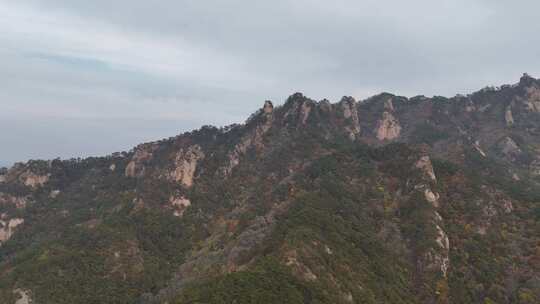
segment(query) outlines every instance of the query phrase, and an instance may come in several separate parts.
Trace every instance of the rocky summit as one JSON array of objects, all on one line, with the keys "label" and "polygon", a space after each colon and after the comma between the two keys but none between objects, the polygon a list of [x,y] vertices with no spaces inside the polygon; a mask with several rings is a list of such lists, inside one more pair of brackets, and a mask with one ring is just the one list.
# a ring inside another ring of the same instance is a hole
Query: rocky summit
[{"label": "rocky summit", "polygon": [[408,98],[385,93],[360,101],[348,96],[336,103],[313,100],[297,92],[278,107],[268,101],[244,123],[221,128],[207,126],[175,137],[139,145],[132,150],[103,157],[63,160],[33,160],[0,170],[0,303],[19,304],[104,303],[427,303],[540,303],[540,80],[524,75],[517,84],[486,88],[469,95],[450,98],[417,96]]}]

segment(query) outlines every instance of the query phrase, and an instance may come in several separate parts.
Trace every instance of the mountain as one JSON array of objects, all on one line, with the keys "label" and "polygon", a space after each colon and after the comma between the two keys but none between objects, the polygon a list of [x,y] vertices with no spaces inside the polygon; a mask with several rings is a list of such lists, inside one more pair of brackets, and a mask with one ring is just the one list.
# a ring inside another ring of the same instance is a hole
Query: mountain
[{"label": "mountain", "polygon": [[219,128],[208,126],[175,137],[140,145],[130,151],[97,158],[22,162],[0,172],[0,298],[3,303],[416,303],[540,303],[540,81],[525,74],[516,85],[487,88],[466,96],[407,98],[384,93],[359,102],[347,96],[337,103],[312,100],[297,92],[281,106],[275,108],[269,100],[243,124]]}]

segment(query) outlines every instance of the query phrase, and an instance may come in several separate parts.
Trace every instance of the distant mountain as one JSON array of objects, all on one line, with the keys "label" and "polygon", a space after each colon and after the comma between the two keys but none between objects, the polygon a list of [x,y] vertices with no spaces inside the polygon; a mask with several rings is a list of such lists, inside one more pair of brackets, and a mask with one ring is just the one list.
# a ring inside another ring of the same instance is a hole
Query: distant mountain
[{"label": "distant mountain", "polygon": [[297,92],[281,106],[275,107],[268,101],[244,123],[219,129],[209,126],[171,138],[139,145],[131,151],[80,160],[30,161],[0,173],[0,298],[3,303],[143,303],[540,303],[540,81],[525,74],[517,84],[485,89],[466,96],[408,98],[384,93],[359,102],[348,96],[337,103],[312,100]]}]

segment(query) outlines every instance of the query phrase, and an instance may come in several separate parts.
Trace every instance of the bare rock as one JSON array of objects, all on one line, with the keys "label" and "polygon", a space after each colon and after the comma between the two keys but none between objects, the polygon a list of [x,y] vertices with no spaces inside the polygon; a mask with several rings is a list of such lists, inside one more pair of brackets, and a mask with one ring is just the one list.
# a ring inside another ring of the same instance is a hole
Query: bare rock
[{"label": "bare rock", "polygon": [[34,173],[30,171],[25,172],[19,176],[19,178],[23,183],[23,184],[32,188],[35,189],[39,187],[44,185],[49,179],[49,175],[39,175]]},{"label": "bare rock", "polygon": [[532,161],[529,167],[529,171],[531,175],[536,176],[540,176],[540,158]]},{"label": "bare rock", "polygon": [[191,204],[190,200],[182,196],[180,197],[172,197],[174,196],[170,197],[169,202],[175,210],[174,215],[178,217],[181,217],[185,211]]},{"label": "bare rock", "polygon": [[[221,168],[221,173],[226,176],[230,175],[232,171],[240,162],[241,157],[245,154],[250,147],[263,148],[263,137],[266,133],[272,126],[273,116],[272,111],[263,111],[264,118],[262,122],[257,124],[254,129],[249,132],[243,136],[228,155],[228,164]],[[290,111],[296,111],[297,107],[293,106],[284,116],[291,115]],[[303,114],[306,120],[310,110],[306,110],[307,108],[303,111],[308,111]],[[269,108],[269,104],[265,103],[265,107]]]},{"label": "bare rock", "polygon": [[505,121],[507,126],[512,126],[514,123],[513,112],[512,114],[511,106],[509,106],[506,108],[505,115]]},{"label": "bare rock", "polygon": [[432,191],[431,189],[427,188],[424,191],[425,196],[426,200],[430,203],[436,208],[440,207],[439,206],[439,201],[438,203],[439,195],[439,194]]},{"label": "bare rock", "polygon": [[350,122],[345,128],[349,134],[349,136],[353,141],[361,131],[360,125],[357,108],[357,104],[353,97],[343,97],[339,104],[342,110],[344,118]]},{"label": "bare rock", "polygon": [[175,167],[173,171],[169,173],[169,178],[170,180],[182,183],[186,187],[192,187],[198,163],[203,159],[204,159],[205,155],[199,145],[193,145],[185,149],[181,149],[177,154],[175,158]]},{"label": "bare rock", "polygon": [[30,295],[31,295],[30,291],[21,289],[16,289],[12,292],[17,295],[18,295],[18,299],[15,302],[15,304],[29,304],[33,303],[33,302]]},{"label": "bare rock", "polygon": [[14,206],[18,209],[22,209],[26,207],[29,202],[29,197],[25,196],[15,196],[3,193],[0,192],[0,205],[10,205]]},{"label": "bare rock", "polygon": [[415,167],[419,169],[423,172],[424,176],[428,177],[430,180],[435,181],[437,180],[435,175],[431,161],[429,156],[428,155],[424,155],[416,162]]},{"label": "bare rock", "polygon": [[125,172],[126,177],[141,177],[144,173],[144,163],[148,161],[153,158],[153,153],[157,147],[157,146],[151,143],[149,144],[144,144],[137,147],[133,156],[131,160],[126,167]]},{"label": "bare rock", "polygon": [[478,153],[483,157],[487,157],[487,155],[480,146],[480,142],[479,141],[475,141],[474,145],[473,146]]},{"label": "bare rock", "polygon": [[529,111],[538,113],[539,111],[540,113],[540,88],[539,88],[535,86],[531,86],[526,89],[526,97],[524,100],[526,106]]},{"label": "bare rock", "polygon": [[393,140],[399,137],[402,129],[398,120],[394,116],[390,111],[384,111],[382,117],[378,122],[376,134],[377,138],[382,141],[385,140]]},{"label": "bare rock", "polygon": [[499,147],[502,154],[506,156],[509,160],[514,161],[518,155],[522,153],[522,151],[514,140],[509,137],[505,137],[499,144]]},{"label": "bare rock", "polygon": [[15,228],[20,225],[24,223],[24,219],[20,218],[14,218],[10,219],[6,219],[0,220],[0,246],[5,242],[10,239],[15,231]]},{"label": "bare rock", "polygon": [[444,249],[448,250],[450,247],[449,239],[447,235],[439,225],[436,225],[437,233],[438,233],[436,241],[439,246],[443,249]]},{"label": "bare rock", "polygon": [[273,107],[274,109],[273,105],[271,101],[267,100],[268,101],[265,101],[263,108],[263,113],[268,115],[272,113],[273,111]]},{"label": "bare rock", "polygon": [[54,199],[55,198],[62,192],[59,190],[54,190],[50,192],[49,197]]}]

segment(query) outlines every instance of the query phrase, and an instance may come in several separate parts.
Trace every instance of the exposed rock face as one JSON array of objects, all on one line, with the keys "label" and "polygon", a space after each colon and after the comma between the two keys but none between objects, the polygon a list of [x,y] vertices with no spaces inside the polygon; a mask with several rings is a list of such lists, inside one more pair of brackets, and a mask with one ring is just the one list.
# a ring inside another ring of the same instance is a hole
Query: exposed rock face
[{"label": "exposed rock face", "polygon": [[126,177],[141,177],[144,173],[144,163],[152,159],[153,153],[157,147],[153,144],[146,144],[140,146],[136,148],[135,152],[131,160],[126,167],[125,172]]},{"label": "exposed rock face", "polygon": [[302,125],[305,125],[309,117],[310,113],[312,109],[312,104],[307,102],[303,102],[300,107],[300,121]]},{"label": "exposed rock face", "polygon": [[15,304],[30,304],[33,302],[30,296],[30,291],[21,289],[16,289],[12,292],[18,295],[18,299],[16,300]]},{"label": "exposed rock face", "polygon": [[[0,294],[10,294],[19,287],[29,301],[51,303],[59,295],[46,292],[46,279],[28,264],[36,261],[59,270],[49,274],[67,279],[98,280],[109,286],[96,296],[92,290],[79,289],[61,290],[67,297],[99,302],[120,293],[129,303],[172,303],[214,287],[204,284],[237,278],[268,274],[269,286],[284,278],[301,295],[323,303],[369,302],[382,303],[396,301],[435,304],[483,302],[507,303],[529,288],[535,296],[539,289],[528,283],[535,277],[537,235],[534,200],[540,191],[540,144],[540,122],[532,104],[528,107],[523,103],[525,88],[524,84],[455,98],[408,98],[384,94],[359,103],[347,97],[335,104],[297,96],[276,110],[269,101],[244,124],[223,128],[210,127],[137,147],[133,152],[85,160],[34,162],[20,166],[10,175],[0,168],[5,181],[0,188],[0,244],[10,238],[0,251],[2,275]],[[106,258],[103,266],[79,268],[62,253],[81,252]],[[41,190],[39,177],[24,187],[27,169],[37,176],[51,176]],[[87,236],[106,239],[102,246],[86,246]],[[86,234],[71,234],[73,226]],[[150,286],[144,283],[149,277],[156,281]],[[24,249],[36,245],[31,255]],[[147,261],[158,267],[145,267]],[[486,275],[486,267],[495,270]],[[70,241],[80,237],[84,242]],[[505,161],[506,156],[518,161]]]},{"label": "exposed rock face", "polygon": [[180,217],[182,216],[186,208],[190,206],[191,204],[190,200],[182,196],[180,197],[170,197],[169,201],[175,210],[174,213],[175,216]]},{"label": "exposed rock face", "polygon": [[131,161],[126,167],[125,171],[125,175],[128,177],[136,177],[137,175],[137,165],[135,161]]},{"label": "exposed rock face", "polygon": [[450,265],[449,254],[450,244],[449,239],[447,235],[443,229],[438,225],[436,225],[437,232],[437,236],[436,241],[440,248],[439,253],[433,254],[433,258],[434,264],[438,266],[444,278],[447,278],[448,269]]},{"label": "exposed rock face", "polygon": [[487,157],[486,153],[484,152],[480,146],[480,142],[479,141],[475,141],[474,145],[473,146],[478,153],[483,157]]},{"label": "exposed rock face", "polygon": [[[448,286],[447,277],[450,264],[450,242],[446,233],[443,229],[444,225],[444,220],[438,211],[442,207],[439,201],[440,195],[432,189],[432,185],[438,182],[429,155],[423,155],[414,163],[414,167],[422,172],[417,185],[414,187],[414,191],[421,191],[426,201],[431,206],[419,208],[424,208],[425,215],[421,220],[425,225],[434,227],[436,234],[426,233],[425,237],[434,240],[434,245],[423,248],[415,253],[417,264],[417,269],[415,275],[423,280],[428,277],[435,275],[442,278],[441,280],[427,284],[433,284],[432,288],[440,292]],[[435,298],[430,290],[419,286],[419,292],[428,304]]]},{"label": "exposed rock face", "polygon": [[39,175],[34,173],[30,171],[25,172],[19,176],[19,178],[23,183],[25,185],[35,189],[39,187],[44,185],[49,179],[49,175]]},{"label": "exposed rock face", "polygon": [[392,98],[389,98],[384,101],[384,110],[386,111],[393,112],[395,111],[393,103]]},{"label": "exposed rock face", "polygon": [[511,201],[507,199],[503,200],[502,208],[505,213],[511,213],[514,209],[512,202],[512,201]]},{"label": "exposed rock face", "polygon": [[54,198],[58,197],[58,195],[62,192],[59,190],[54,190],[50,192],[49,197],[54,199]]},{"label": "exposed rock face", "polygon": [[0,174],[0,183],[9,183],[16,182],[24,185],[34,190],[42,186],[49,181],[50,175],[47,171],[46,167],[50,165],[50,161],[48,165],[41,161],[31,161],[26,164],[18,163],[8,170],[4,169]]},{"label": "exposed rock face", "polygon": [[265,101],[263,108],[263,113],[267,115],[271,114],[273,111],[273,103],[271,101],[267,100],[268,101]]},{"label": "exposed rock face", "polygon": [[423,156],[416,162],[415,166],[422,171],[425,176],[429,177],[430,180],[435,181],[436,181],[436,177],[433,168],[430,157],[426,155],[424,156]]},{"label": "exposed rock face", "polygon": [[526,89],[527,95],[525,101],[528,110],[532,112],[540,112],[540,88],[539,88],[535,86],[531,86],[533,87],[529,87]]},{"label": "exposed rock face", "polygon": [[473,112],[477,110],[473,102],[471,101],[473,100],[468,99],[465,106],[465,111],[468,112]]},{"label": "exposed rock face", "polygon": [[16,227],[24,223],[24,219],[18,218],[12,218],[14,219],[4,220],[0,220],[0,246],[5,242],[10,239],[14,232]]},{"label": "exposed rock face", "polygon": [[439,245],[442,248],[448,250],[450,245],[449,244],[449,240],[446,234],[439,225],[436,226],[438,235],[436,241]]},{"label": "exposed rock face", "polygon": [[507,126],[512,126],[514,123],[513,112],[512,114],[511,106],[508,106],[505,112],[505,121]]},{"label": "exposed rock face", "polygon": [[288,252],[287,252],[285,257],[286,261],[286,265],[292,268],[293,272],[294,272],[305,280],[308,281],[314,281],[318,279],[317,275],[314,274],[312,270],[298,260],[298,254],[296,250],[292,250]]},{"label": "exposed rock face", "polygon": [[540,159],[536,159],[532,161],[529,168],[530,174],[534,176],[540,176]]},{"label": "exposed rock face", "polygon": [[177,154],[175,158],[175,169],[169,173],[169,178],[174,181],[182,183],[186,187],[192,187],[198,163],[203,159],[204,159],[205,155],[199,145],[193,145],[185,149],[181,149]]},{"label": "exposed rock face", "polygon": [[393,140],[399,137],[401,132],[401,127],[396,117],[389,111],[384,111],[382,117],[378,122],[377,125],[376,135],[377,139],[382,140],[380,141],[387,140]]},{"label": "exposed rock face", "polygon": [[427,188],[424,191],[425,196],[426,200],[432,204],[435,208],[438,208],[439,206],[438,200],[439,198],[439,194],[433,192],[431,189]]},{"label": "exposed rock face", "polygon": [[356,102],[353,97],[343,97],[339,104],[343,112],[344,118],[350,122],[345,128],[348,133],[350,138],[354,140],[361,131]]},{"label": "exposed rock face", "polygon": [[516,143],[510,137],[506,137],[500,142],[499,146],[501,151],[509,160],[514,161],[518,155],[522,153],[522,151]]},{"label": "exposed rock face", "polygon": [[[240,139],[239,143],[236,144],[233,150],[229,153],[228,158],[228,165],[221,169],[222,174],[226,176],[231,174],[233,169],[237,166],[240,162],[241,157],[245,154],[250,147],[254,146],[257,148],[261,148],[263,145],[262,140],[265,133],[271,128],[273,119],[273,107],[270,102],[266,102],[263,108],[262,115],[262,122],[258,123],[254,128]],[[297,109],[294,105],[291,110]],[[309,115],[309,112],[302,114],[303,115]],[[285,116],[293,114],[287,113],[286,112]]]},{"label": "exposed rock face", "polygon": [[14,206],[18,209],[20,209],[25,208],[28,203],[28,197],[25,197],[15,196],[3,193],[0,192],[0,205],[10,205]]}]

